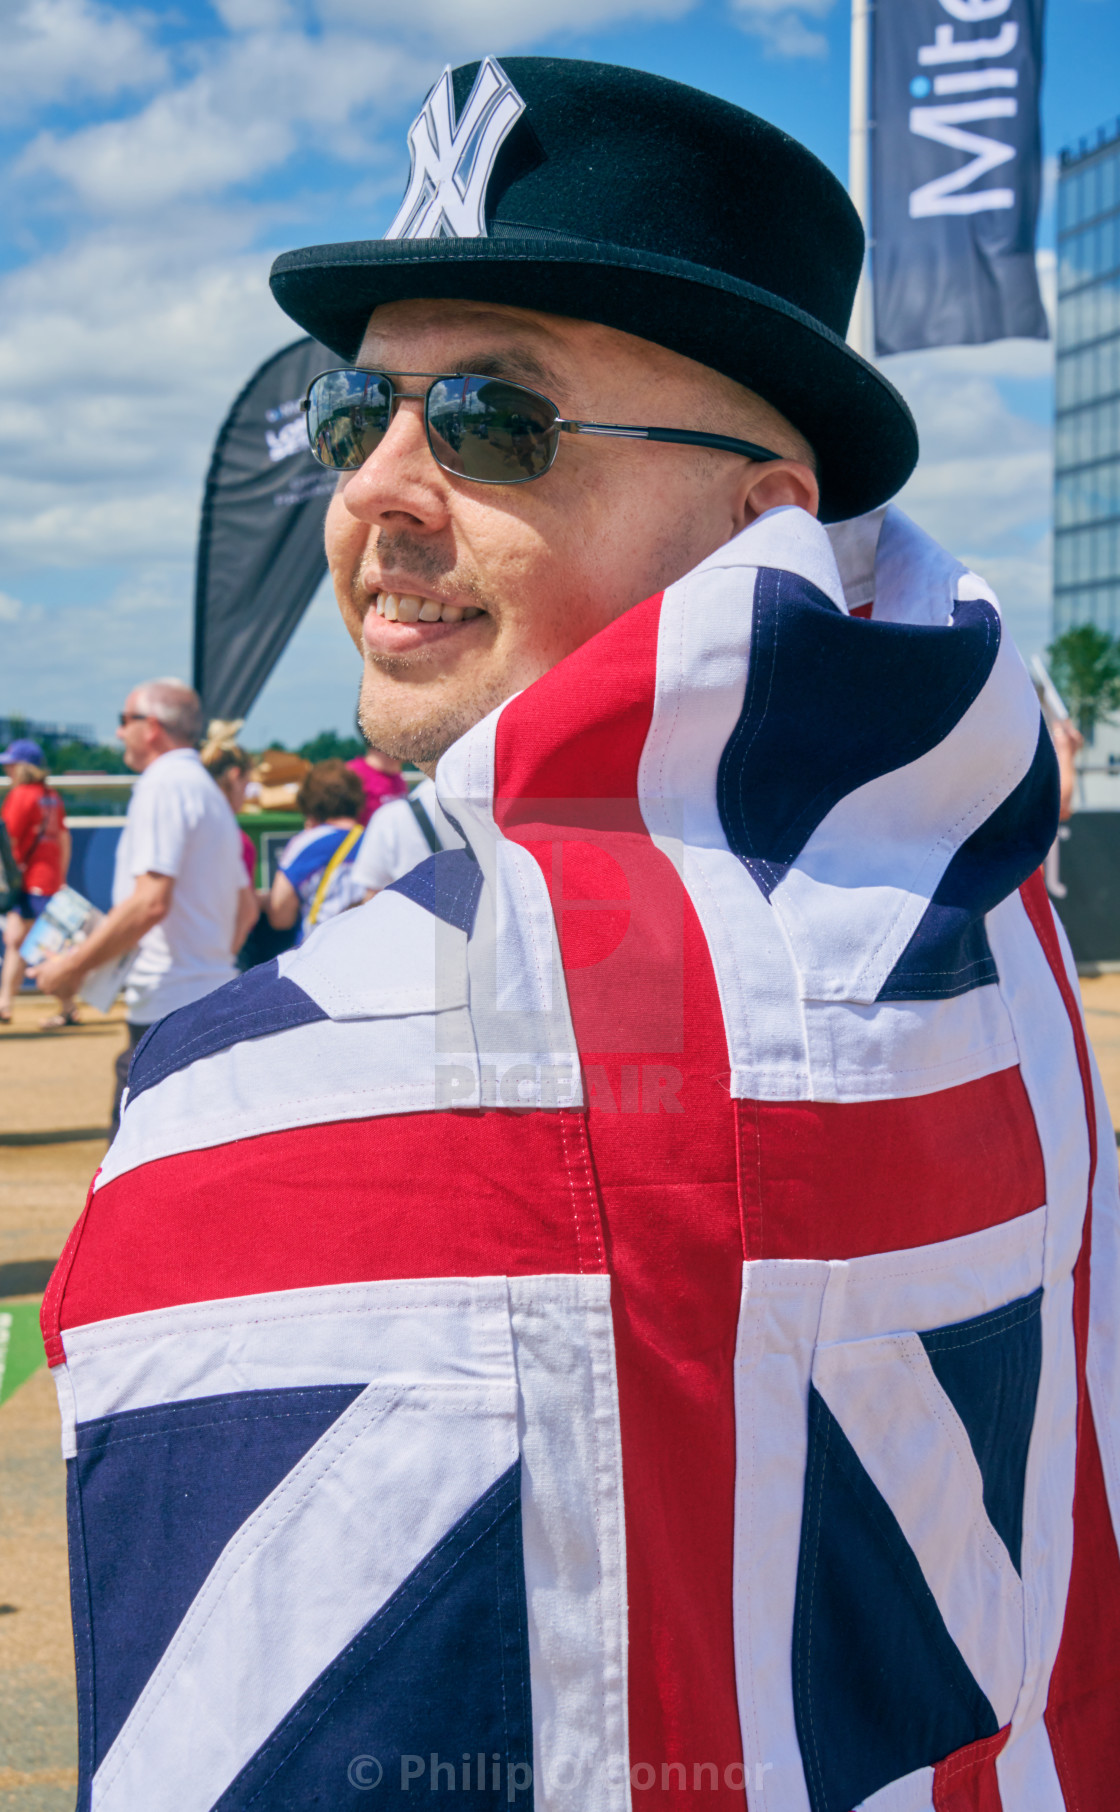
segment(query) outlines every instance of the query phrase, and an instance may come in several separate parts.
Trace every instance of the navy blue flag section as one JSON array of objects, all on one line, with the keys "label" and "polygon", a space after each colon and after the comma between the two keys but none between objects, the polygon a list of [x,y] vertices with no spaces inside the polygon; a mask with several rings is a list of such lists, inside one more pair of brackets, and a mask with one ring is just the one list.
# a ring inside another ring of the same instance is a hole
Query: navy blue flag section
[{"label": "navy blue flag section", "polygon": [[877,0],[873,36],[872,263],[876,354],[883,355],[934,346],[981,343],[1008,337],[1047,338],[1048,328],[1037,281],[1034,247],[1041,183],[1040,92],[1044,0]]},{"label": "navy blue flag section", "polygon": [[193,682],[209,715],[227,719],[245,716],[264,685],[326,573],[322,523],[336,480],[312,458],[300,403],[312,378],[338,364],[336,356],[307,336],[265,361],[238,395],[217,437],[204,490],[196,573]]}]

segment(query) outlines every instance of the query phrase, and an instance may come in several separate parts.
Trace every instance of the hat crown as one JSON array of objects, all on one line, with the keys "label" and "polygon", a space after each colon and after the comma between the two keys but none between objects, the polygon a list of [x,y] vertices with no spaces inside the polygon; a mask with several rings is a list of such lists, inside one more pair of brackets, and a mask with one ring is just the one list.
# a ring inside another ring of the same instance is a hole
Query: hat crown
[{"label": "hat crown", "polygon": [[[816,318],[842,337],[846,332],[863,259],[864,241],[860,221],[842,185],[813,154],[772,124],[737,106],[659,75],[590,61],[516,56],[497,60],[525,107],[495,154],[486,194],[486,232],[494,238],[566,238],[603,243],[688,261],[767,290]],[[462,118],[485,64],[475,61],[451,72],[457,114]]]},{"label": "hat crown", "polygon": [[860,358],[844,341],[863,260],[863,231],[844,188],[816,157],[778,128],[733,104],[648,72],[567,58],[507,57],[445,70],[409,133],[412,164],[406,196],[384,238],[286,252],[272,267],[272,291],[286,312],[345,362],[358,360],[373,310],[425,298],[499,304],[603,325],[707,366],[763,398],[802,433],[817,456],[822,520],[837,520],[875,508],[902,486],[917,463],[917,434],[906,404],[879,370]]}]

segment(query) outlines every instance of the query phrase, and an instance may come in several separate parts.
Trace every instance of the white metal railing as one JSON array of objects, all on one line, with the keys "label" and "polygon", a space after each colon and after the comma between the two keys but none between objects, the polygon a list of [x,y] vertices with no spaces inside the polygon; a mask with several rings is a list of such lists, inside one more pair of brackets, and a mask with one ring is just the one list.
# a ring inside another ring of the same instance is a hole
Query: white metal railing
[{"label": "white metal railing", "polygon": [[[77,774],[47,775],[47,783],[59,792],[106,791],[129,791],[139,777],[135,774],[102,774],[83,773]],[[0,777],[0,793],[6,792],[12,783],[7,777]]]}]

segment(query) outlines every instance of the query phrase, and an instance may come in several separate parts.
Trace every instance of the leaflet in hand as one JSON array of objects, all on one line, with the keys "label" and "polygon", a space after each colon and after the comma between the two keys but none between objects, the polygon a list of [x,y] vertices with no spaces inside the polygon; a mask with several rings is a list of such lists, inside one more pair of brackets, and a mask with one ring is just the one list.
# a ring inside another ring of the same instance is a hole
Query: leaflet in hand
[{"label": "leaflet in hand", "polygon": [[[105,915],[72,887],[63,886],[50,899],[21,945],[20,954],[29,967],[84,942]],[[108,1012],[123,985],[136,953],[129,951],[97,968],[85,976],[78,990],[80,998],[98,1011]]]}]

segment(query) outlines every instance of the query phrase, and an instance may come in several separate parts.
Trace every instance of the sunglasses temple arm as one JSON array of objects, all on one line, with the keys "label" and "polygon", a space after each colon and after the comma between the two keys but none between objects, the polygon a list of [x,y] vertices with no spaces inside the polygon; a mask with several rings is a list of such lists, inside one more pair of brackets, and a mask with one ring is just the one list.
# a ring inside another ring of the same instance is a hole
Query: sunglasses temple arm
[{"label": "sunglasses temple arm", "polygon": [[560,420],[555,424],[562,432],[648,440],[666,443],[690,445],[732,452],[759,462],[776,461],[784,456],[753,443],[722,435],[696,431],[593,423],[570,420]]}]

